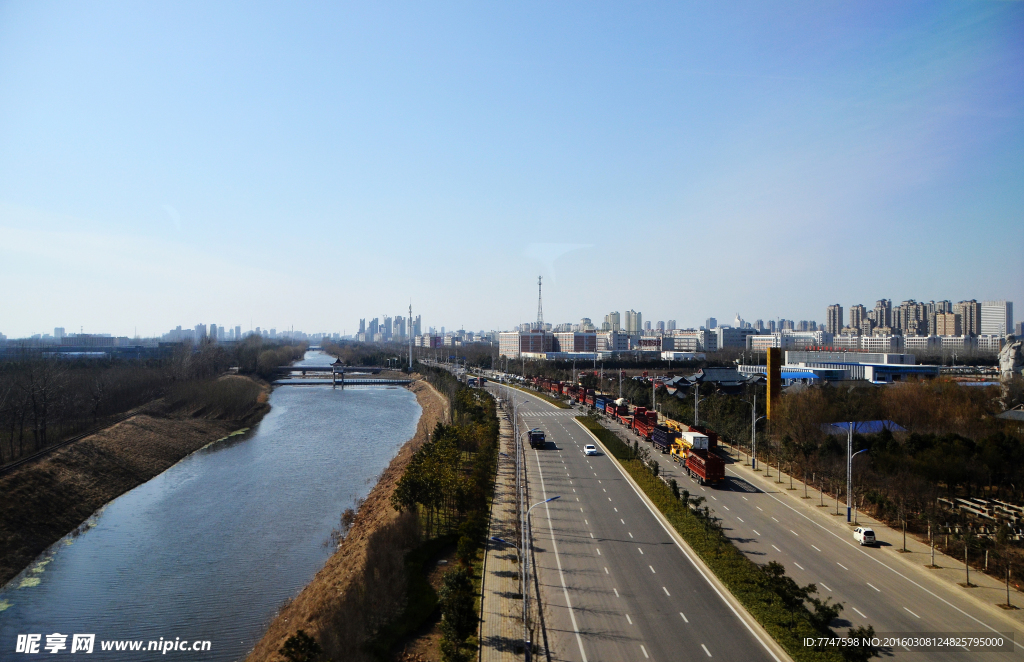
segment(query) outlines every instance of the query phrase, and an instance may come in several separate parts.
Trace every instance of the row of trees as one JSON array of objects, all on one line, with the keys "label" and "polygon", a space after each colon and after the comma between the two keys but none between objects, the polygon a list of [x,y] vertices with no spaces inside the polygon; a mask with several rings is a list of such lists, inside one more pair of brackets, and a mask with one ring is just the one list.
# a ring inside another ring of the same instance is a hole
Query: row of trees
[{"label": "row of trees", "polygon": [[[305,350],[305,345],[288,346],[268,343],[256,336],[229,348],[222,344],[179,345],[166,357],[147,359],[69,359],[45,357],[38,354],[8,355],[0,362],[0,465],[43,449],[174,391],[182,400],[187,395],[186,391],[217,378],[232,366],[238,366],[240,372],[269,377],[274,367],[301,358]],[[251,393],[241,394],[242,386],[234,386],[230,394],[218,393],[234,402],[251,401]]]}]

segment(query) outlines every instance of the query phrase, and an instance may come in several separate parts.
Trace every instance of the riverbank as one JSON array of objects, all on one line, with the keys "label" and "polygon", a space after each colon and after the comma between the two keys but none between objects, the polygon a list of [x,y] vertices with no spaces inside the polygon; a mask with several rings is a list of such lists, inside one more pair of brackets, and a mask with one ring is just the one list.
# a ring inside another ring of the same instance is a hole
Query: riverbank
[{"label": "riverbank", "polygon": [[[425,442],[437,423],[446,420],[448,405],[447,400],[424,380],[420,379],[407,387],[414,392],[422,410],[415,435],[400,449],[360,507],[348,533],[336,552],[297,597],[284,606],[273,620],[262,638],[247,657],[247,662],[275,662],[281,658],[278,652],[286,640],[300,629],[320,640],[331,627],[330,623],[338,616],[334,612],[338,604],[338,598],[353,588],[355,580],[362,578],[372,537],[397,521],[400,516],[391,505],[391,497],[399,480],[404,473],[415,451]],[[363,642],[347,642],[356,647]]]},{"label": "riverbank", "polygon": [[[51,545],[78,528],[107,503],[158,475],[191,453],[242,428],[253,427],[268,411],[269,385],[247,377],[231,375],[215,380],[206,391],[207,399],[201,403],[196,399],[169,403],[164,399],[152,403],[141,413],[58,450],[46,457],[23,466],[0,478],[0,492],[6,496],[0,502],[0,585],[7,583]],[[227,415],[222,402],[229,402],[231,414]]]}]

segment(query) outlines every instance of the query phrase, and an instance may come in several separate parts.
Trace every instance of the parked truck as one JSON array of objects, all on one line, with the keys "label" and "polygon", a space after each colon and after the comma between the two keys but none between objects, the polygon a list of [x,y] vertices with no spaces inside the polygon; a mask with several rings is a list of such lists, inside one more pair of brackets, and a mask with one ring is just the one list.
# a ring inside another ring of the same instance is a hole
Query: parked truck
[{"label": "parked truck", "polygon": [[691,448],[687,455],[685,468],[690,476],[696,478],[701,485],[715,485],[723,481],[725,476],[725,465],[723,460],[716,454],[705,449]]},{"label": "parked truck", "polygon": [[706,435],[690,430],[685,430],[680,432],[674,441],[670,450],[673,460],[679,462],[685,467],[687,456],[691,449],[708,450],[709,446],[709,439]]},{"label": "parked truck", "polygon": [[668,453],[674,444],[676,438],[678,437],[678,433],[663,425],[655,425],[651,432],[651,437],[652,445],[663,453]]},{"label": "parked truck", "polygon": [[545,434],[543,430],[537,429],[530,429],[527,434],[531,448],[537,449],[545,447],[546,443]]}]

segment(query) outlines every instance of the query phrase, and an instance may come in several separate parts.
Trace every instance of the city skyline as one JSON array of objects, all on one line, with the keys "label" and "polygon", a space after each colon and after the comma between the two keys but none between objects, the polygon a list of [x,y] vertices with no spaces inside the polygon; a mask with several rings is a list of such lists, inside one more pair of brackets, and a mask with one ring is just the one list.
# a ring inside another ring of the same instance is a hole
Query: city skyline
[{"label": "city skyline", "polygon": [[693,327],[708,317],[821,319],[825,302],[870,302],[887,289],[892,298],[1024,300],[1024,255],[1020,213],[1024,203],[1024,68],[1024,8],[1018,3],[865,4],[793,6],[750,2],[727,7],[672,3],[644,6],[545,5],[416,7],[308,5],[136,5],[3,3],[0,9],[0,271],[0,332],[13,337],[49,332],[56,325],[151,336],[187,320],[221,320],[263,327],[348,330],[369,311],[417,309],[451,327],[509,328],[535,316],[535,277],[544,275],[545,308],[566,321],[630,308]]}]

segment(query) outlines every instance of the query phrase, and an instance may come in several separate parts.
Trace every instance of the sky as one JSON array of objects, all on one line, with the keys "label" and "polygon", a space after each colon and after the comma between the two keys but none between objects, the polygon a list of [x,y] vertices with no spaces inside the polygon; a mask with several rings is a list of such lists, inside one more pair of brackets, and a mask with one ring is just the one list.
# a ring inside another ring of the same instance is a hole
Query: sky
[{"label": "sky", "polygon": [[537,276],[544,275],[544,319],[555,324],[634,308],[650,321],[675,319],[680,327],[734,319],[824,319],[827,304],[874,304],[874,300],[1011,299],[1024,319],[1024,2],[700,2],[632,3],[50,2],[0,2],[0,333],[17,338],[54,329],[147,336],[198,323],[354,333],[359,319],[405,314],[410,304],[425,326],[502,330],[536,318]]}]

